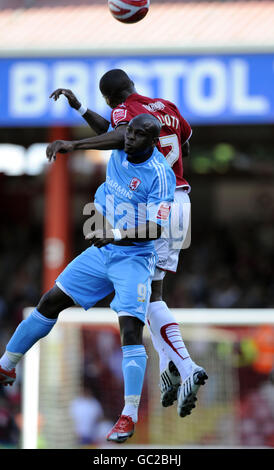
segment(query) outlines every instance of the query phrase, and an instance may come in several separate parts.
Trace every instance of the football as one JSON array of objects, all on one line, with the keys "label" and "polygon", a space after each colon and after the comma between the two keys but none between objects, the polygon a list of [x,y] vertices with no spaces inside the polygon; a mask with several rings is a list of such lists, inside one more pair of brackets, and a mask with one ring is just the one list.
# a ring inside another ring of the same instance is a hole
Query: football
[{"label": "football", "polygon": [[146,15],[149,9],[150,0],[108,0],[108,6],[110,11],[114,18],[121,22],[126,23],[136,23],[143,19]]}]

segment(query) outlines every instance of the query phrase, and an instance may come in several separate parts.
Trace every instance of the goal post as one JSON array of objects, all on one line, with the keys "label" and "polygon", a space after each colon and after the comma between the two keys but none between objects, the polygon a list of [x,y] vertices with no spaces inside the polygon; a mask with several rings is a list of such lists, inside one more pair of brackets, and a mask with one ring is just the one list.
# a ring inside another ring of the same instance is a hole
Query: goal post
[{"label": "goal post", "polygon": [[[197,357],[192,358],[205,367],[211,377],[206,386],[199,394],[199,414],[197,409],[191,416],[191,422],[179,419],[174,406],[169,409],[162,408],[160,404],[159,371],[156,354],[148,337],[148,330],[144,328],[144,337],[149,358],[147,369],[148,381],[144,399],[148,417],[144,419],[145,424],[137,424],[145,438],[141,445],[152,444],[167,446],[193,445],[210,435],[212,440],[213,430],[226,420],[226,429],[219,430],[227,444],[233,445],[236,441],[237,431],[236,418],[231,410],[238,396],[238,384],[233,366],[232,347],[236,340],[235,334],[229,327],[251,327],[274,324],[274,309],[171,309],[177,322],[183,327],[183,337],[192,355],[192,347]],[[69,405],[75,396],[80,393],[83,349],[83,328],[90,334],[97,329],[104,331],[108,328],[118,329],[117,314],[109,308],[95,308],[85,311],[81,308],[73,307],[61,312],[58,321],[49,335],[38,342],[27,352],[23,360],[22,408],[23,416],[22,449],[34,449],[39,447],[39,419],[42,414],[46,448],[74,448],[78,446],[72,421],[68,411]],[[26,318],[33,308],[27,308],[23,311]],[[175,435],[179,434],[184,442],[178,441]],[[220,352],[221,348],[225,353],[222,359]]]}]

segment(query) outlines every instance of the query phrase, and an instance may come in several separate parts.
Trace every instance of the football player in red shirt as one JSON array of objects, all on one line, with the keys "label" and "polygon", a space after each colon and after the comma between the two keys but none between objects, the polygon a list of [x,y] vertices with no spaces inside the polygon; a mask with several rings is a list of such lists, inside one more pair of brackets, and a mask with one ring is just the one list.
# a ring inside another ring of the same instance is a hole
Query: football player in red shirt
[{"label": "football player in red shirt", "polygon": [[55,159],[57,151],[63,153],[83,149],[107,150],[117,148],[123,148],[126,125],[134,116],[144,113],[148,113],[158,118],[162,125],[158,148],[165,156],[176,176],[176,190],[174,199],[177,204],[173,222],[180,226],[176,239],[170,238],[161,238],[155,241],[155,248],[159,258],[152,283],[152,291],[147,316],[147,325],[150,331],[153,344],[159,355],[160,363],[160,375],[161,401],[163,406],[170,406],[178,398],[177,409],[179,416],[183,417],[189,414],[195,406],[196,396],[199,388],[208,378],[204,369],[193,362],[186,348],[181,335],[178,324],[162,298],[163,282],[166,271],[176,272],[178,263],[179,252],[187,237],[190,218],[190,202],[189,197],[190,187],[183,175],[183,158],[189,154],[189,139],[192,133],[191,127],[181,115],[175,104],[163,99],[158,98],[154,99],[138,94],[132,81],[124,71],[119,69],[114,69],[104,74],[100,81],[100,90],[108,105],[112,108],[111,119],[112,131],[108,132],[109,122],[98,114],[84,107],[70,90],[60,88],[54,91],[50,96],[56,100],[63,94],[68,100],[70,106],[78,111],[97,135],[93,137],[76,141],[55,141],[47,147],[47,156],[49,160]]}]

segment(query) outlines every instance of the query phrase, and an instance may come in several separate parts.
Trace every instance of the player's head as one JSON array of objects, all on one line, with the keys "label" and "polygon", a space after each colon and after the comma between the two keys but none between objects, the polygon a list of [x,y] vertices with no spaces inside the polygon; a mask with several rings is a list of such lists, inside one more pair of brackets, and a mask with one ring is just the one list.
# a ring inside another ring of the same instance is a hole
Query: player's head
[{"label": "player's head", "polygon": [[124,148],[126,152],[130,155],[142,152],[149,148],[153,147],[157,144],[159,137],[161,129],[161,124],[159,120],[155,117],[149,114],[144,113],[137,116],[132,119],[128,124],[126,129],[125,138],[125,144]]},{"label": "player's head", "polygon": [[131,94],[135,92],[134,84],[132,81],[124,71],[120,69],[114,69],[105,73],[101,78],[99,84],[99,88],[107,103],[111,108],[114,108],[120,104]]}]

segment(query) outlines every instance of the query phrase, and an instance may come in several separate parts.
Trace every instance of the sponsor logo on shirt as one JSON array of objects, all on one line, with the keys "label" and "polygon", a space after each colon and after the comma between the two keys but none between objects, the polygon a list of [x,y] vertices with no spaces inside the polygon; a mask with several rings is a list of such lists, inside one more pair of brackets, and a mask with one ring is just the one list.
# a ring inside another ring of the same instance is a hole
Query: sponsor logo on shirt
[{"label": "sponsor logo on shirt", "polygon": [[129,184],[129,188],[134,191],[135,190],[137,189],[141,182],[137,177],[133,177]]},{"label": "sponsor logo on shirt", "polygon": [[163,220],[167,220],[168,219],[171,207],[169,203],[165,202],[162,202],[158,210],[156,218],[159,219]]},{"label": "sponsor logo on shirt", "polygon": [[127,110],[126,109],[122,109],[118,108],[113,111],[113,121],[116,126],[119,122],[120,122],[125,119],[127,114]]},{"label": "sponsor logo on shirt", "polygon": [[132,193],[124,188],[112,179],[107,175],[106,178],[106,183],[112,190],[120,195],[128,198],[129,199],[133,198],[132,197]]}]

